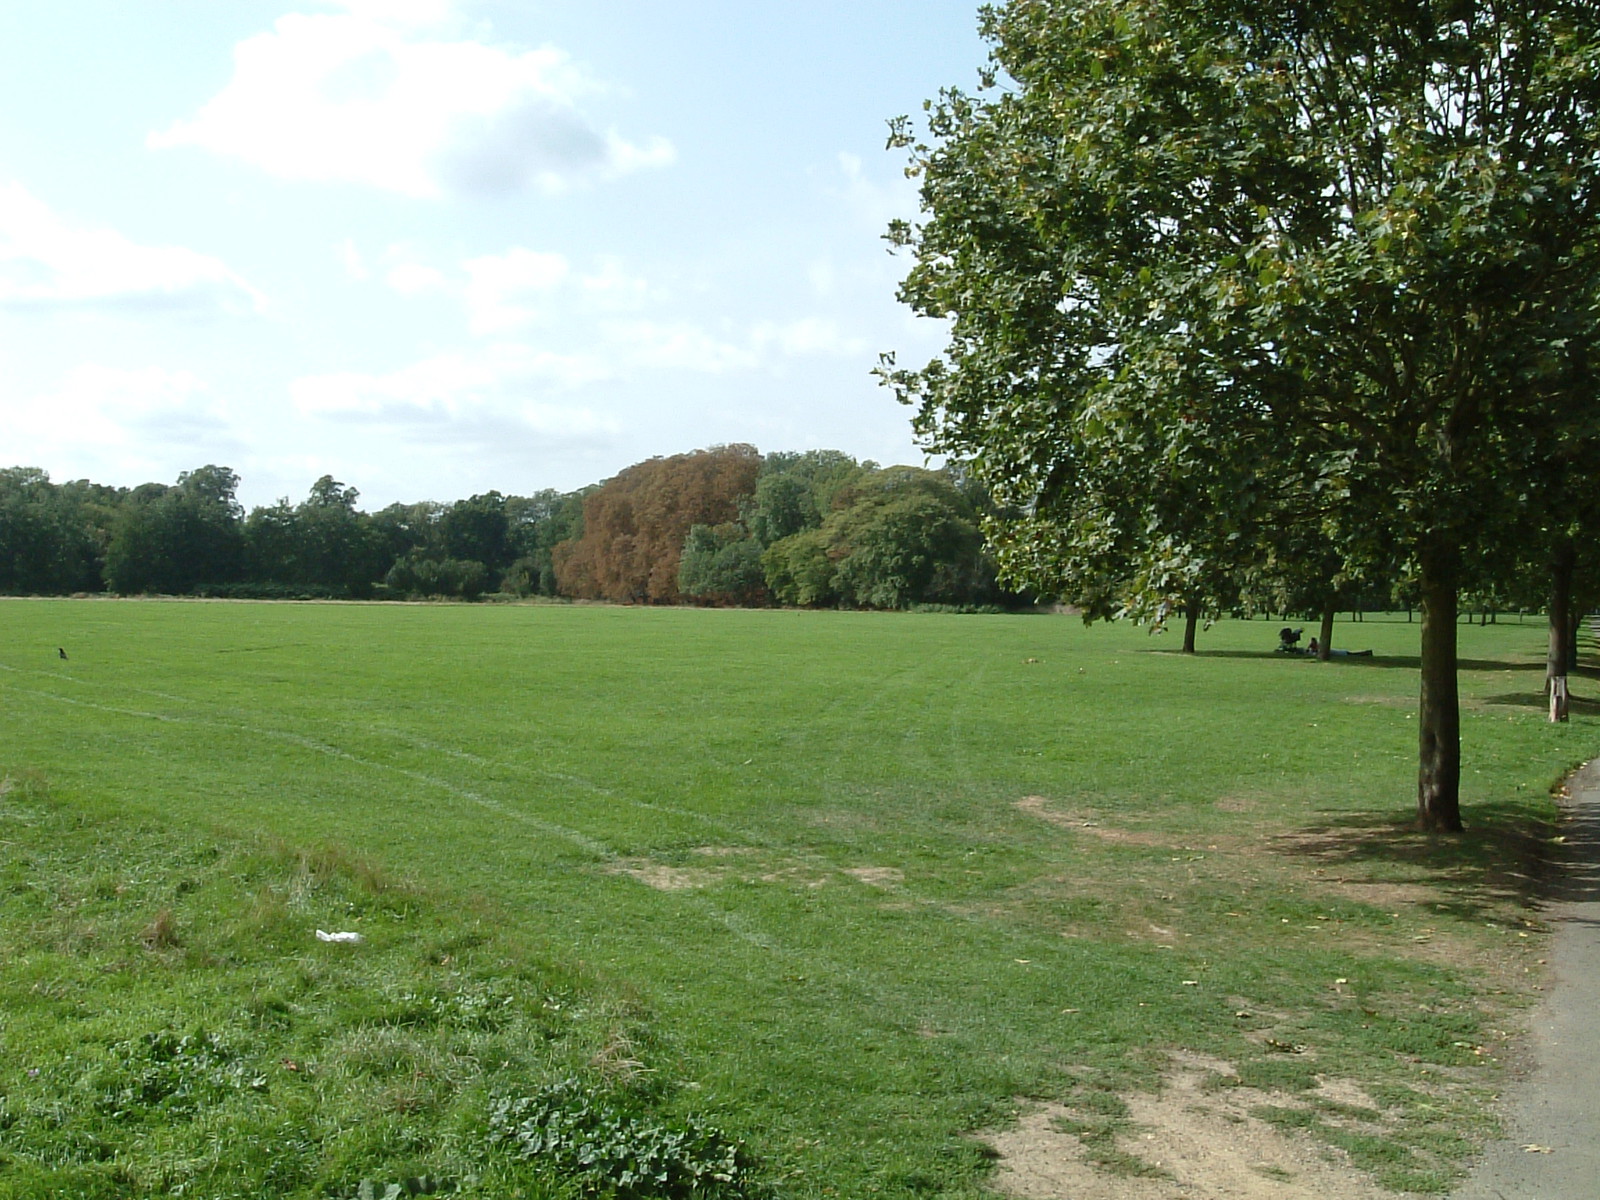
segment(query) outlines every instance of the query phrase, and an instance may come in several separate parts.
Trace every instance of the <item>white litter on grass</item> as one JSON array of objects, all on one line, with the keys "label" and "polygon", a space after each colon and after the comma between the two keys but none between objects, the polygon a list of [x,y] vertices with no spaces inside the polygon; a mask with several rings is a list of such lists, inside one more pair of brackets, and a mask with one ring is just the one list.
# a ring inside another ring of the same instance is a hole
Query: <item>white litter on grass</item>
[{"label": "white litter on grass", "polygon": [[316,936],[320,941],[334,943],[359,943],[363,941],[362,935],[357,932],[328,932],[317,928]]}]

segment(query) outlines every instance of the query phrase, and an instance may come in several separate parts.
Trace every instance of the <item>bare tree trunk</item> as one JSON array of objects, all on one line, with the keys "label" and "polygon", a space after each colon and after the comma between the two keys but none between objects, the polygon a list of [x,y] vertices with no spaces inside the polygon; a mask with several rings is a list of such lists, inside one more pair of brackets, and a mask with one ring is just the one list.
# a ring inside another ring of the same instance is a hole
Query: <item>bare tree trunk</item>
[{"label": "bare tree trunk", "polygon": [[1421,555],[1421,684],[1418,720],[1419,728],[1418,825],[1429,832],[1454,832],[1462,830],[1459,805],[1460,759],[1459,701],[1457,675],[1457,585],[1453,547],[1427,546]]},{"label": "bare tree trunk", "polygon": [[1201,601],[1196,597],[1191,597],[1185,607],[1185,625],[1182,652],[1186,654],[1194,654],[1196,645],[1196,634],[1201,612]]},{"label": "bare tree trunk", "polygon": [[1551,565],[1551,596],[1548,613],[1549,630],[1546,678],[1546,690],[1549,701],[1549,722],[1554,723],[1567,722],[1569,705],[1568,674],[1575,644],[1571,597],[1575,550],[1570,540],[1564,540],[1556,550]]},{"label": "bare tree trunk", "polygon": [[1318,641],[1317,657],[1319,661],[1328,662],[1331,657],[1331,641],[1335,615],[1334,602],[1330,599],[1324,606],[1321,616]]}]

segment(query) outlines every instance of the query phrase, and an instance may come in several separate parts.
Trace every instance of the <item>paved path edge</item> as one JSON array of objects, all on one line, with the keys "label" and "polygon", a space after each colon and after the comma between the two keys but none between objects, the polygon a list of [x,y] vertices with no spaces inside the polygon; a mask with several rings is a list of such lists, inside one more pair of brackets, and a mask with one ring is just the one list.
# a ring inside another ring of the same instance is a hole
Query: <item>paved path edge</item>
[{"label": "paved path edge", "polygon": [[1596,1200],[1600,1195],[1600,983],[1600,762],[1597,758],[1569,777],[1561,832],[1564,838],[1556,877],[1545,891],[1545,919],[1550,924],[1550,972],[1545,996],[1529,1014],[1528,1031],[1532,1068],[1507,1088],[1503,1102],[1506,1136],[1487,1146],[1465,1184],[1453,1194],[1454,1200]]}]

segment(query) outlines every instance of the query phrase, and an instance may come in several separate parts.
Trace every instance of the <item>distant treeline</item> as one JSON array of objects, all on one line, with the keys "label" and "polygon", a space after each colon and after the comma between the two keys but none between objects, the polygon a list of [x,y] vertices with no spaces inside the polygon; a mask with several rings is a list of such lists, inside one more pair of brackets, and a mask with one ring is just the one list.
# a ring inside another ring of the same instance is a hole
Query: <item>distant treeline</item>
[{"label": "distant treeline", "polygon": [[303,500],[244,510],[236,499],[239,475],[211,464],[180,475],[175,483],[116,488],[81,480],[56,485],[42,469],[0,469],[0,594],[46,595],[106,592],[248,598],[482,598],[490,593],[661,604],[834,606],[891,609],[930,605],[976,608],[1016,602],[1000,588],[979,527],[989,501],[962,472],[860,462],[838,451],[762,454],[750,445],[732,445],[640,462],[601,484],[566,493],[548,489],[521,496],[490,492],[450,503],[393,504],[372,514],[357,508],[358,490],[324,475]]}]

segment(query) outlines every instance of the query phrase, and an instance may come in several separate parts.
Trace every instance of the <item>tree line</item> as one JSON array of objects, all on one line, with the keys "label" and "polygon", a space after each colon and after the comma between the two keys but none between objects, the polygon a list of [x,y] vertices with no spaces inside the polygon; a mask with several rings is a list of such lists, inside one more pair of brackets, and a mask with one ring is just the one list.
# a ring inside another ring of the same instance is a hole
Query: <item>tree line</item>
[{"label": "tree line", "polygon": [[304,500],[246,509],[236,500],[240,477],[227,467],[208,465],[181,474],[175,483],[116,488],[81,480],[58,484],[37,468],[0,469],[0,593],[42,595],[89,593],[187,595],[242,598],[480,598],[492,593],[648,604],[767,605],[900,609],[927,604],[969,608],[1015,603],[1019,597],[1001,588],[979,527],[990,503],[969,475],[958,470],[876,465],[833,450],[763,454],[750,445],[732,445],[646,460],[601,483],[566,494],[549,488],[523,497],[494,491],[449,503],[393,504],[372,513],[358,507],[359,491],[327,475],[315,481]]}]

